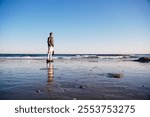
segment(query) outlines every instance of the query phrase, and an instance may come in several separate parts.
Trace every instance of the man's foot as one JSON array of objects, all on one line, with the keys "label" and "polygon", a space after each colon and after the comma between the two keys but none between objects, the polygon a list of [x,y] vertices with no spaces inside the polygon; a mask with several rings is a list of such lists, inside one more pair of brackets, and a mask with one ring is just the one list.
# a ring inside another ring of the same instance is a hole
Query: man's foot
[{"label": "man's foot", "polygon": [[51,60],[47,59],[47,63],[52,62],[54,62],[54,60]]},{"label": "man's foot", "polygon": [[48,60],[47,58],[47,63],[50,62],[49,58]]}]

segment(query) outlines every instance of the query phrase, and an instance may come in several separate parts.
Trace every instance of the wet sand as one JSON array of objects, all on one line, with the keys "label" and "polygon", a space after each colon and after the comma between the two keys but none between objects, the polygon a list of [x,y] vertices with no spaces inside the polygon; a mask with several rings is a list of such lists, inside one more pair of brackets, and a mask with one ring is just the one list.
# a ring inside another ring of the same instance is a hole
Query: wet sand
[{"label": "wet sand", "polygon": [[[88,60],[84,59],[84,60],[80,59],[80,60],[75,59],[69,60],[62,60],[60,59],[56,60],[52,63],[47,64],[45,60],[12,60],[6,60],[0,59],[0,98],[5,100],[9,99],[13,100],[17,99],[22,100],[22,99],[44,100],[81,100],[83,99],[90,100],[145,100],[150,99],[150,73],[149,71],[150,67],[150,63],[141,63],[130,61],[112,61],[114,60],[106,61],[98,61],[95,59]],[[109,74],[122,74],[122,78],[109,77]]]}]

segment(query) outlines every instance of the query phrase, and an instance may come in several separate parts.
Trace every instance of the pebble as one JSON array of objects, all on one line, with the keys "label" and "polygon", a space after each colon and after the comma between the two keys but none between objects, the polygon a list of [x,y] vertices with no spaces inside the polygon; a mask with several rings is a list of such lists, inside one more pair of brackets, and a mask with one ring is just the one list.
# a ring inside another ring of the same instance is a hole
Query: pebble
[{"label": "pebble", "polygon": [[80,88],[83,89],[83,87],[84,86],[80,85]]},{"label": "pebble", "polygon": [[36,93],[40,93],[41,91],[40,90],[36,90]]},{"label": "pebble", "polygon": [[118,78],[122,78],[123,76],[123,74],[121,73],[108,73],[107,77],[108,76],[109,77]]}]

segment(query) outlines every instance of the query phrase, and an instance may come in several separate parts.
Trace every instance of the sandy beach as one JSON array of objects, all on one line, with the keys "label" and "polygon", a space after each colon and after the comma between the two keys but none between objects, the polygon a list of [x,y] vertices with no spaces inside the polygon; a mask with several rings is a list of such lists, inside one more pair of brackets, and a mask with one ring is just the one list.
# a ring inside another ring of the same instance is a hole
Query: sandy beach
[{"label": "sandy beach", "polygon": [[[137,62],[120,60],[116,60],[106,61],[107,60],[100,61],[96,59],[58,59],[51,63],[47,64],[45,60],[41,60],[5,59],[0,59],[0,100],[6,100],[8,99],[15,100],[17,99],[22,100],[22,99],[29,100],[27,99],[36,100],[93,100],[145,100],[150,99],[150,73],[149,71],[150,67],[150,63],[141,63]],[[121,74],[120,78],[108,76],[111,74]]]}]

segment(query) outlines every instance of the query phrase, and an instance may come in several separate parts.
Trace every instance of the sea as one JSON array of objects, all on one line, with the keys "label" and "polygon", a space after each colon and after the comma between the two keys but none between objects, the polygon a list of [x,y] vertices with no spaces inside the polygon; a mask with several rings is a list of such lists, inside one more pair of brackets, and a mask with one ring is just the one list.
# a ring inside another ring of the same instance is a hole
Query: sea
[{"label": "sea", "polygon": [[[59,59],[57,60],[62,59],[64,60],[69,59],[90,59],[105,60],[135,60],[141,57],[150,57],[150,54],[55,54],[53,57],[53,59]],[[10,59],[31,60],[43,60],[47,59],[47,54],[0,54],[0,59],[6,59],[10,60]]]}]

